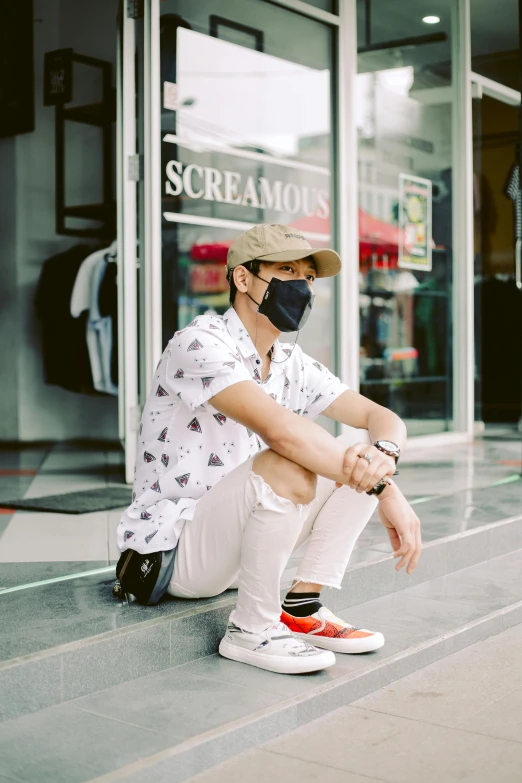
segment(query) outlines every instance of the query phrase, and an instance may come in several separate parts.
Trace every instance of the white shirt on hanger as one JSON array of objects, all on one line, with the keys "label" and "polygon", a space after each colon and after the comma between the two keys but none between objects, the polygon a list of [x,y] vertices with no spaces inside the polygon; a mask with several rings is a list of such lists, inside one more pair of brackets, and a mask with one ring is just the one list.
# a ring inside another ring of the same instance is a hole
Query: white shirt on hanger
[{"label": "white shirt on hanger", "polygon": [[104,257],[107,253],[115,255],[117,247],[116,242],[113,242],[109,247],[93,253],[86,258],[81,265],[77,274],[71,297],[71,316],[77,318],[85,311],[90,309],[91,303],[91,290],[92,276],[99,259]]},{"label": "white shirt on hanger", "polygon": [[116,396],[118,395],[118,387],[111,381],[111,360],[113,345],[112,320],[110,316],[102,316],[99,309],[99,297],[100,287],[103,281],[108,261],[106,259],[107,254],[113,249],[113,245],[98,258],[93,270],[91,278],[91,296],[86,337],[93,378],[94,387],[97,391]]},{"label": "white shirt on hanger", "polygon": [[86,333],[86,339],[94,387],[97,391],[115,396],[118,396],[118,387],[113,384],[111,378],[111,357],[113,346],[112,323],[110,316],[102,317],[99,310],[98,300],[100,287],[103,280],[107,262],[106,255],[114,256],[117,251],[117,244],[115,240],[110,246],[89,255],[83,262],[77,274],[71,297],[71,315],[76,318],[80,317],[83,312],[89,311]]}]

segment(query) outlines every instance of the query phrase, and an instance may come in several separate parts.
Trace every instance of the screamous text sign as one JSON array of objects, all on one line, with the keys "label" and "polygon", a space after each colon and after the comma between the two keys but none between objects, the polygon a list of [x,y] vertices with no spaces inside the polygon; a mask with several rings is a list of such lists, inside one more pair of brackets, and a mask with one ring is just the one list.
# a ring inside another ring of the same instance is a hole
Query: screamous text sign
[{"label": "screamous text sign", "polygon": [[399,249],[398,266],[404,268],[420,271],[431,271],[432,265],[431,231],[432,223],[432,184],[430,180],[405,174],[399,174]]},{"label": "screamous text sign", "polygon": [[298,160],[282,159],[242,149],[226,148],[219,149],[213,148],[193,149],[189,143],[171,135],[163,139],[163,166],[164,176],[162,197],[164,216],[167,220],[174,218],[167,211],[203,218],[226,221],[267,222],[290,222],[305,231],[326,235],[330,235],[330,184],[329,171],[325,167]]}]

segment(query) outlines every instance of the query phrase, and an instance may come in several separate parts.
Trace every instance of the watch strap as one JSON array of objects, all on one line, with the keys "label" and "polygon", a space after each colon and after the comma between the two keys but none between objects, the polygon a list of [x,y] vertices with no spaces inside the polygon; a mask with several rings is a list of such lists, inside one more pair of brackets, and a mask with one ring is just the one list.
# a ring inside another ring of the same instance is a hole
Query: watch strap
[{"label": "watch strap", "polygon": [[367,495],[372,496],[379,496],[383,492],[385,488],[391,484],[391,483],[387,476],[384,476],[371,490],[366,492]]}]

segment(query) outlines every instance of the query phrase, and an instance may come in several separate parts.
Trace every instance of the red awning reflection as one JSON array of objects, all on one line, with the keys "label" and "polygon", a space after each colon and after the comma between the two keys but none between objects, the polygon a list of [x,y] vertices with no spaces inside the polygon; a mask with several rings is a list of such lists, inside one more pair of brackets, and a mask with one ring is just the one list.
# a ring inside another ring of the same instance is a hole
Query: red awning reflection
[{"label": "red awning reflection", "polygon": [[387,245],[393,247],[396,252],[399,242],[399,230],[398,226],[378,219],[359,209],[359,241],[364,244]]},{"label": "red awning reflection", "polygon": [[[399,241],[399,226],[377,219],[359,208],[358,212],[359,220],[359,248],[361,260],[367,260],[374,256],[374,261],[386,255],[389,264],[396,263]],[[330,233],[330,221],[315,216],[310,217],[304,217],[289,224],[292,227],[312,236],[311,243],[314,247],[323,244],[331,244]],[[192,260],[198,262],[226,263],[228,250],[233,240],[229,239],[217,242],[201,244],[195,244],[191,247],[190,254]],[[324,242],[319,241],[320,234],[325,237]]]},{"label": "red awning reflection", "polygon": [[233,239],[213,243],[199,244],[192,245],[190,252],[190,256],[193,261],[201,262],[226,263],[228,250],[233,241]]}]

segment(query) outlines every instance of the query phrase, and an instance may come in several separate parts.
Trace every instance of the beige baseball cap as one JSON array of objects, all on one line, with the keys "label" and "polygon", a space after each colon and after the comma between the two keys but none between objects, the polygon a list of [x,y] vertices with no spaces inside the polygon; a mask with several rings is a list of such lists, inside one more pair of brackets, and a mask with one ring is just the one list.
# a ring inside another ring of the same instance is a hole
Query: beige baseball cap
[{"label": "beige baseball cap", "polygon": [[341,260],[338,254],[332,249],[321,249],[313,248],[298,229],[279,224],[257,224],[234,240],[228,251],[227,260],[227,272],[240,265],[256,259],[266,262],[296,261],[303,258],[312,257],[315,263],[318,277],[328,277],[337,275],[341,268]]}]

